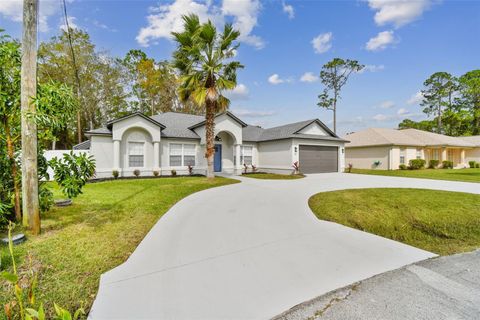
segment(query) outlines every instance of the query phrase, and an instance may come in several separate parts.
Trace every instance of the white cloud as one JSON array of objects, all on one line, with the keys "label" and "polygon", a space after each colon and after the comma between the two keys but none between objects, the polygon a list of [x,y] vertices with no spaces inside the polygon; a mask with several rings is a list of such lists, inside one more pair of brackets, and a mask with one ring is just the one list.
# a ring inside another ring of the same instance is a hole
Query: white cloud
[{"label": "white cloud", "polygon": [[388,24],[392,24],[397,28],[407,24],[419,18],[423,13],[426,10],[431,6],[433,0],[369,0],[368,2],[371,9],[376,11],[374,18],[377,25],[382,26]]},{"label": "white cloud", "polygon": [[373,115],[373,120],[378,121],[384,121],[388,119],[388,116],[387,116],[383,114],[378,114],[374,116]]},{"label": "white cloud", "polygon": [[392,31],[382,31],[384,32],[379,32],[378,35],[372,38],[368,41],[366,45],[366,49],[369,51],[378,51],[386,49],[389,45],[396,43],[397,41],[394,36],[394,32]]},{"label": "white cloud", "polygon": [[361,74],[365,72],[373,72],[371,73],[382,71],[386,68],[385,67],[384,65],[365,65],[365,67],[358,72],[357,73]]},{"label": "white cloud", "polygon": [[264,41],[259,37],[251,34],[254,28],[257,24],[257,18],[261,8],[260,0],[246,0],[242,1],[230,0],[223,0],[221,8],[215,5],[210,1],[203,2],[192,0],[176,0],[169,4],[160,5],[150,8],[150,13],[147,17],[148,25],[140,29],[136,39],[139,44],[143,46],[148,46],[152,40],[163,38],[167,39],[171,39],[171,32],[178,32],[182,30],[183,23],[182,18],[183,15],[192,13],[198,15],[202,23],[209,19],[220,28],[225,22],[225,16],[233,17],[233,25],[241,33],[239,40],[258,48],[264,48]]},{"label": "white cloud", "polygon": [[423,95],[421,91],[418,91],[407,100],[407,104],[410,105],[417,105],[421,103],[423,99]]},{"label": "white cloud", "polygon": [[[77,18],[73,16],[69,16],[68,19],[68,24],[71,29],[79,29],[78,25],[74,22],[78,19]],[[62,31],[67,31],[67,28],[64,17],[63,19],[62,17],[60,24],[60,29],[64,30]]]},{"label": "white cloud", "polygon": [[[38,24],[40,32],[45,32],[49,31],[48,20],[49,17],[57,13],[60,8],[60,2],[53,0],[44,0],[39,2],[39,7]],[[0,15],[6,18],[16,22],[22,22],[23,18],[23,0],[0,0]]]},{"label": "white cloud", "polygon": [[418,118],[423,116],[423,114],[421,113],[412,113],[407,110],[403,108],[400,108],[397,112],[396,114],[387,115],[383,114],[376,114],[376,115],[372,117],[372,120],[379,122],[394,121],[398,121],[407,118]]},{"label": "white cloud", "polygon": [[275,74],[271,75],[268,79],[268,82],[274,85],[280,84],[285,82],[286,80],[279,78],[281,77],[277,74]]},{"label": "white cloud", "polygon": [[319,77],[315,75],[311,72],[307,72],[303,74],[300,79],[301,82],[309,82],[307,83],[315,82],[319,80]]},{"label": "white cloud", "polygon": [[323,33],[314,38],[311,42],[316,53],[320,54],[323,53],[327,52],[332,46],[331,42],[333,38],[333,34],[330,32],[326,32],[328,33]]},{"label": "white cloud", "polygon": [[385,109],[389,109],[394,107],[395,105],[395,103],[393,101],[389,100],[385,101],[383,101],[379,106],[380,108]]},{"label": "white cloud", "polygon": [[405,115],[409,114],[409,111],[408,110],[404,108],[401,108],[397,111],[397,115]]},{"label": "white cloud", "polygon": [[257,111],[245,109],[235,109],[231,110],[234,114],[240,117],[250,117],[255,118],[268,117],[276,114],[276,112],[274,111]]},{"label": "white cloud", "polygon": [[227,97],[232,100],[245,100],[249,98],[249,91],[246,85],[242,84],[238,84],[233,90],[225,92],[226,97]]},{"label": "white cloud", "polygon": [[294,8],[292,5],[288,5],[284,2],[282,2],[282,4],[283,12],[287,14],[289,19],[293,19],[295,17],[295,13]]}]

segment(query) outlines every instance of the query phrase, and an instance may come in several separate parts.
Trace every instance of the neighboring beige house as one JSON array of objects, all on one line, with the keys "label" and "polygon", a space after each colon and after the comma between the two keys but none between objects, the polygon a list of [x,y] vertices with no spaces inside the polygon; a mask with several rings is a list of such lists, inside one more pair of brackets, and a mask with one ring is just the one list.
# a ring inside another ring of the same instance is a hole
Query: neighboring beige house
[{"label": "neighboring beige house", "polygon": [[[193,167],[193,172],[202,174],[206,173],[205,144],[205,125],[204,116],[167,112],[150,117],[137,113],[111,121],[103,128],[94,129],[85,133],[89,140],[73,148],[77,150],[87,150],[96,160],[96,177],[111,177],[113,170],[118,171],[120,176],[132,176],[135,169],[143,176],[151,176],[155,170],[161,175],[170,175],[173,169],[180,174],[187,174],[189,164]],[[215,171],[230,174],[241,174],[245,164],[251,169],[253,164],[261,171],[290,174],[293,170],[292,163],[299,161],[301,171],[305,173],[342,172],[344,168],[344,140],[338,137],[317,118],[267,129],[247,124],[230,112],[226,112],[217,115],[215,119],[215,146],[214,167]]]},{"label": "neighboring beige house", "polygon": [[405,129],[401,130],[381,128],[371,128],[364,130],[349,134],[344,139],[351,141],[345,145],[346,152],[345,159],[347,164],[352,163],[354,168],[394,170],[399,168],[401,164],[408,165],[411,159],[425,159],[428,165],[429,160],[435,159],[440,161],[449,160],[453,162],[455,168],[461,168],[468,167],[468,161],[475,161],[480,162],[480,136],[464,137],[453,137],[424,131],[415,129]]}]

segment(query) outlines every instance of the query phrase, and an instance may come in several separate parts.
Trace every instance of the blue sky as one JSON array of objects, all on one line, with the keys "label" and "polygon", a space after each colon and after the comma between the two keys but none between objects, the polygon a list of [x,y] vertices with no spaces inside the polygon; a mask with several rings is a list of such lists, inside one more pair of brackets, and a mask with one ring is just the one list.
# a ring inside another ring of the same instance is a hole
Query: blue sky
[{"label": "blue sky", "polygon": [[[219,25],[227,21],[232,22],[242,32],[241,45],[236,58],[246,66],[239,73],[239,85],[231,97],[231,109],[248,122],[267,127],[304,119],[319,118],[331,127],[332,112],[319,109],[316,104],[322,86],[317,77],[323,64],[335,57],[355,59],[368,66],[363,73],[354,75],[342,91],[342,99],[338,108],[338,132],[342,134],[368,127],[395,127],[405,117],[419,120],[425,118],[418,104],[418,93],[424,80],[433,72],[444,71],[457,75],[480,67],[480,1],[396,0],[334,1],[291,1],[225,0],[210,1],[192,0],[153,1],[103,1],[69,0],[67,4],[72,25],[87,30],[98,48],[116,56],[123,56],[129,49],[140,48],[157,59],[169,59],[174,46],[169,37],[170,31],[178,29],[181,15],[190,12],[198,13],[203,20],[209,18]],[[61,0],[40,0],[40,42],[58,33],[62,24]],[[16,38],[21,36],[21,0],[0,0],[0,27]]]}]

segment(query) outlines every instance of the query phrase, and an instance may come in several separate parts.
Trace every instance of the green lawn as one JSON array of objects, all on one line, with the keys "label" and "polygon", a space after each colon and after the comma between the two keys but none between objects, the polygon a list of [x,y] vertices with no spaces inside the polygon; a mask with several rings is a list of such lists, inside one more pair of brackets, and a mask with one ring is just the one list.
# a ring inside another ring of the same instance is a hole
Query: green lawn
[{"label": "green lawn", "polygon": [[392,176],[404,177],[419,178],[431,179],[444,180],[461,181],[468,182],[475,182],[480,183],[480,169],[477,168],[473,169],[467,168],[469,169],[434,169],[412,170],[382,170],[360,169],[352,169],[352,173],[365,174],[379,175]]},{"label": "green lawn", "polygon": [[241,176],[252,178],[270,180],[291,180],[304,178],[304,175],[296,174],[295,175],[291,174],[283,174],[263,173],[246,173],[248,174],[244,174]]},{"label": "green lawn", "polygon": [[[125,261],[152,227],[165,212],[181,199],[195,192],[209,188],[238,182],[239,181],[219,177],[212,180],[200,177],[170,178],[123,180],[86,184],[83,194],[76,198],[72,206],[63,208],[54,208],[42,217],[42,234],[36,237],[30,236],[26,243],[15,247],[17,259],[20,263],[20,268],[23,273],[28,271],[27,255],[31,255],[33,268],[39,271],[37,300],[45,302],[48,309],[52,310],[53,302],[71,310],[82,306],[88,311],[96,295],[100,275]],[[5,283],[0,281],[0,319],[4,317],[3,306],[12,296]],[[5,247],[1,247],[2,268],[9,267],[4,264],[12,265]],[[59,190],[55,188],[54,195],[61,197]]]},{"label": "green lawn", "polygon": [[309,199],[309,206],[319,219],[331,221],[398,241],[442,255],[446,255],[473,250],[480,247],[480,195],[442,191],[415,189],[380,188],[376,189],[363,189],[336,191],[316,194]]}]

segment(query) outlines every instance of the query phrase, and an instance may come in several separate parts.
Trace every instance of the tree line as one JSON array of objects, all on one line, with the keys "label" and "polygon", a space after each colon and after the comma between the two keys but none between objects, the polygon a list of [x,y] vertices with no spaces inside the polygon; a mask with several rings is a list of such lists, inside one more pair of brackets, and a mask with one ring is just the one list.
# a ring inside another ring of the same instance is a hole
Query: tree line
[{"label": "tree line", "polygon": [[433,119],[420,121],[417,122],[410,119],[405,119],[398,125],[399,129],[412,128],[454,136],[459,136],[480,135],[480,70],[472,70],[458,77],[456,77],[446,72],[437,72],[433,74],[424,82],[424,86],[421,92],[422,96],[422,100],[420,104],[423,108],[423,112],[429,116],[433,116]]}]

